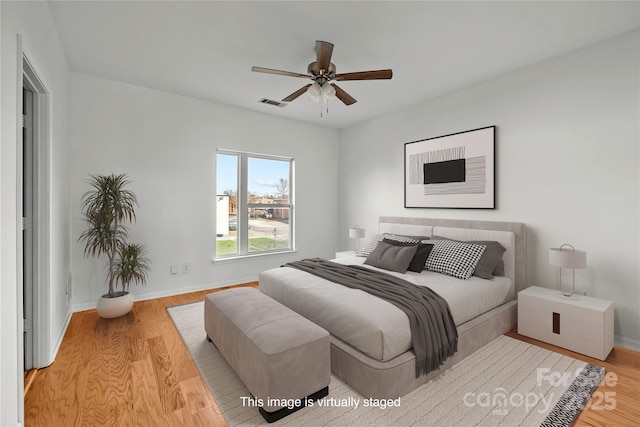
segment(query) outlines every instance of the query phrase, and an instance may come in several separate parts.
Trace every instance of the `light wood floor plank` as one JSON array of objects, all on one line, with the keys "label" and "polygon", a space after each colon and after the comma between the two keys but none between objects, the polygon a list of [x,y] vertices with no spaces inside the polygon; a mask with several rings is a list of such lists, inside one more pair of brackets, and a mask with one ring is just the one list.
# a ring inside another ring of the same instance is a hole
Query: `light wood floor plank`
[{"label": "light wood floor plank", "polygon": [[[25,426],[95,426],[106,425],[227,427],[213,397],[201,377],[164,307],[201,300],[216,289],[135,303],[131,314],[118,319],[100,319],[95,310],[74,313],[54,363],[49,367],[39,370],[25,398]],[[599,404],[592,399],[591,407],[580,414],[575,426],[636,426],[640,415],[640,353],[616,346],[605,362],[600,361],[519,335],[513,330],[506,335],[600,366],[618,377],[616,385],[601,384],[596,391],[614,398],[616,406],[613,410],[607,409],[604,401]],[[256,282],[249,286],[258,287]]]},{"label": "light wood floor plank", "polygon": [[213,407],[214,404],[212,399],[210,398],[210,394],[206,386],[199,375],[181,382],[180,387],[182,394],[185,398],[186,402],[188,402],[188,406],[189,414],[192,415],[202,410]]},{"label": "light wood floor plank", "polygon": [[227,424],[224,420],[221,414],[213,407],[209,407],[197,412],[192,415],[193,426],[202,427],[227,427]]},{"label": "light wood floor plank", "polygon": [[184,408],[180,409],[173,412],[164,416],[162,420],[165,426],[169,427],[176,426],[187,427],[191,427],[194,425],[191,417],[189,413],[188,408]]},{"label": "light wood floor plank", "polygon": [[114,405],[109,405],[108,411],[109,415],[109,426],[116,427],[124,427],[131,426],[135,425],[135,416],[133,408],[133,402],[127,402]]},{"label": "light wood floor plank", "polygon": [[155,425],[157,421],[163,418],[162,404],[160,400],[156,378],[152,362],[150,358],[146,358],[132,362],[132,388],[134,399],[134,408],[136,425],[144,426]]},{"label": "light wood floor plank", "polygon": [[25,425],[27,426],[40,427],[63,426],[65,417],[65,406],[63,400],[54,400],[44,403],[25,407]]},{"label": "light wood floor plank", "polygon": [[127,402],[131,402],[133,398],[131,377],[131,364],[134,360],[131,360],[131,343],[127,331],[119,331],[112,334],[110,341],[111,345],[109,355],[109,368],[110,372],[109,379],[109,404],[116,407]]},{"label": "light wood floor plank", "polygon": [[186,405],[180,389],[175,371],[176,366],[172,362],[164,341],[163,337],[155,337],[148,340],[150,353],[158,386],[158,390],[163,410],[163,414],[169,414],[185,407]]},{"label": "light wood floor plank", "polygon": [[89,425],[96,426],[109,425],[109,393],[111,373],[109,367],[109,352],[105,350],[93,352],[89,365],[89,374],[86,387],[86,393],[82,408],[81,425]]}]

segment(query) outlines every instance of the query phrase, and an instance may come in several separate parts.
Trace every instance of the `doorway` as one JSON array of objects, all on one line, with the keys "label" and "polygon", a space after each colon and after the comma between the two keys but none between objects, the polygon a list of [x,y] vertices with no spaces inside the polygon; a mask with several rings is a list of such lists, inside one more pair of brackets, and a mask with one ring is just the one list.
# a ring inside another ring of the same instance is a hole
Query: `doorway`
[{"label": "doorway", "polygon": [[22,127],[22,242],[23,312],[23,319],[24,371],[33,369],[33,306],[34,284],[34,223],[34,132],[33,107],[34,94],[27,81],[23,80],[22,101],[23,108]]},{"label": "doorway", "polygon": [[50,192],[48,184],[49,170],[49,144],[50,126],[49,93],[27,57],[22,54],[22,110],[23,116],[22,141],[18,141],[18,190],[20,198],[18,205],[22,218],[22,236],[19,240],[17,253],[21,259],[18,285],[19,291],[22,295],[23,329],[23,352],[24,371],[47,366],[51,363],[51,344],[49,327],[50,317],[49,263],[49,220]]}]

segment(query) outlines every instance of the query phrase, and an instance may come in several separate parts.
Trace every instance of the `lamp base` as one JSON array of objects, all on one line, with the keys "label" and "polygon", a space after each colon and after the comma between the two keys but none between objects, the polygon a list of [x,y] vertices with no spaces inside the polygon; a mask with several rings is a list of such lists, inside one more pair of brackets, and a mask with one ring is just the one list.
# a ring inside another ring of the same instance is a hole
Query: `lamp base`
[{"label": "lamp base", "polygon": [[575,294],[575,269],[572,269],[572,286],[570,292],[563,289],[562,282],[562,268],[559,269],[560,273],[559,277],[560,287],[560,291],[563,296],[567,298],[572,298]]}]

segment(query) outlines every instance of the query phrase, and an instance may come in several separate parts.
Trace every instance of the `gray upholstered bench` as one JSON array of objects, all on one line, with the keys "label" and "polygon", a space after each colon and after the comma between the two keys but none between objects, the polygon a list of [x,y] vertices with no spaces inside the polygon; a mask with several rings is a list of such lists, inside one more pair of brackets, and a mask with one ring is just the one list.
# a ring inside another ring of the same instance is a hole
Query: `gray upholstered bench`
[{"label": "gray upholstered bench", "polygon": [[243,287],[216,292],[206,296],[204,314],[206,334],[231,366],[253,396],[252,406],[258,406],[261,414],[269,422],[275,421],[305,406],[308,399],[319,399],[327,395],[331,377],[330,364],[330,340],[328,332],[305,318],[254,288]]}]

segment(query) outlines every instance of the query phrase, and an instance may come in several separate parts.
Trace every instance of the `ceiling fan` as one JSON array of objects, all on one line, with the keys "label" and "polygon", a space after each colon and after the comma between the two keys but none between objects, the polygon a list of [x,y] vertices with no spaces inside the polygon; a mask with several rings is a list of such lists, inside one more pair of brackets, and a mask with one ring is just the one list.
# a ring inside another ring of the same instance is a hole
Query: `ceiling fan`
[{"label": "ceiling fan", "polygon": [[327,100],[336,97],[342,101],[347,106],[356,103],[356,99],[351,96],[332,81],[367,80],[388,79],[392,79],[392,70],[390,69],[356,72],[337,74],[335,64],[331,63],[331,58],[334,45],[331,43],[323,41],[316,41],[315,47],[317,60],[308,65],[307,74],[292,72],[253,66],[250,70],[257,72],[310,79],[315,82],[308,84],[281,100],[284,102],[290,102],[294,100],[304,93],[307,92],[312,100]]}]

